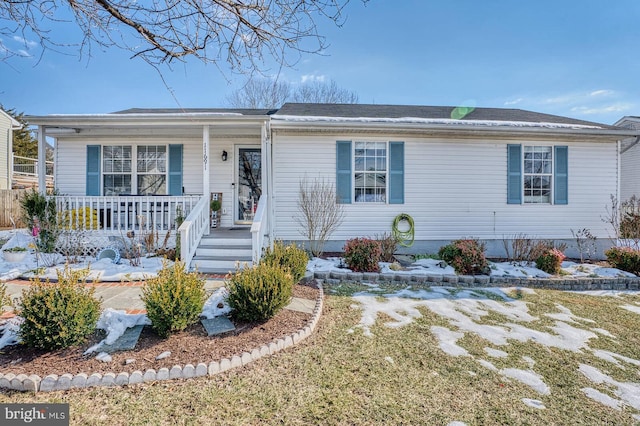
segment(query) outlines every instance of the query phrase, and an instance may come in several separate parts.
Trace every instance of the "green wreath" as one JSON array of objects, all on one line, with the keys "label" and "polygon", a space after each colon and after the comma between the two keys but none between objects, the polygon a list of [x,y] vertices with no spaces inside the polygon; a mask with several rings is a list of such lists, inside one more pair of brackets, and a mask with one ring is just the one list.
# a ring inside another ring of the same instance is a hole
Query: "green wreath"
[{"label": "green wreath", "polygon": [[[395,217],[392,226],[392,231],[393,235],[401,246],[406,247],[410,247],[413,245],[415,237],[414,224],[414,220],[409,214],[402,213]],[[410,228],[404,232],[399,229],[399,224],[402,222],[406,222]]]}]

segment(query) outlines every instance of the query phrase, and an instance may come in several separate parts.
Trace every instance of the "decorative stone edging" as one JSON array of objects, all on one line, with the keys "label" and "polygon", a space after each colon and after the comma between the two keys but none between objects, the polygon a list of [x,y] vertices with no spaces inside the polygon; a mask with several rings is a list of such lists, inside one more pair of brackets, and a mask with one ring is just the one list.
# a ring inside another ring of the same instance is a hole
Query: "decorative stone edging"
[{"label": "decorative stone edging", "polygon": [[388,273],[362,273],[333,271],[331,272],[314,272],[313,277],[320,283],[335,285],[345,282],[362,282],[404,284],[423,284],[431,286],[441,285],[448,286],[485,287],[520,286],[534,288],[562,290],[576,290],[580,291],[593,290],[640,290],[640,277],[575,277],[529,278],[480,275],[473,276],[469,275],[437,275]]},{"label": "decorative stone edging", "polygon": [[272,341],[259,347],[247,352],[207,363],[202,362],[197,364],[176,365],[170,368],[148,369],[144,372],[137,370],[131,373],[125,372],[117,373],[111,372],[103,374],[95,373],[89,375],[85,373],[56,375],[52,374],[42,378],[37,375],[16,374],[10,373],[4,374],[0,373],[0,388],[22,391],[35,392],[45,392],[102,386],[124,386],[163,380],[178,379],[187,379],[196,377],[213,376],[231,369],[241,367],[266,356],[273,355],[283,350],[294,346],[309,336],[315,329],[322,313],[324,296],[322,283],[318,283],[319,294],[313,312],[312,317],[303,328],[292,334]]}]

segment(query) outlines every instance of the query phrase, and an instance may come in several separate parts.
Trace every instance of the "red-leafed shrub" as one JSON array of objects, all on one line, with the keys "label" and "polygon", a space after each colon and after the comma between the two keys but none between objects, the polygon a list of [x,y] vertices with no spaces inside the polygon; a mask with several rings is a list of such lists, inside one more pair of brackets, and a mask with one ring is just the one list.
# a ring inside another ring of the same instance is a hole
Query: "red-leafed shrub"
[{"label": "red-leafed shrub", "polygon": [[349,268],[350,269],[355,272],[379,272],[379,264],[382,254],[381,246],[379,241],[367,238],[355,238],[347,241],[344,247],[344,259]]},{"label": "red-leafed shrub", "polygon": [[556,274],[560,273],[560,269],[562,261],[566,258],[563,252],[556,248],[549,248],[542,253],[536,260],[536,267],[541,270],[547,273],[552,274]]},{"label": "red-leafed shrub", "polygon": [[604,252],[610,265],[615,268],[638,275],[640,275],[640,250],[634,249],[630,247],[613,247]]},{"label": "red-leafed shrub", "polygon": [[488,264],[484,254],[485,246],[474,239],[463,239],[457,240],[446,246],[441,247],[438,253],[438,256],[453,267],[457,274],[471,275],[484,273],[488,268]]}]

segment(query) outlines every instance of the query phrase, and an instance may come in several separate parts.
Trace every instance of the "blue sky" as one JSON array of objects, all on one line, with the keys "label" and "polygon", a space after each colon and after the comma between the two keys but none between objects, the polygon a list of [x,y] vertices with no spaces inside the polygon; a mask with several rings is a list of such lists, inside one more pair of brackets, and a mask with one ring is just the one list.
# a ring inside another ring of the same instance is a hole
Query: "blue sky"
[{"label": "blue sky", "polygon": [[[320,21],[320,30],[329,45],[323,55],[304,56],[293,68],[281,70],[280,77],[294,84],[307,80],[335,80],[339,86],[357,92],[361,103],[437,105],[519,108],[611,124],[624,115],[640,115],[640,53],[640,2],[636,0],[603,1],[599,0],[481,0],[370,0],[365,6],[359,0],[351,0],[345,11],[347,18],[341,28],[328,21]],[[0,61],[0,101],[5,107],[35,115],[61,113],[104,113],[135,107],[225,107],[225,97],[244,82],[245,77],[221,72],[214,66],[206,66],[192,60],[162,69],[166,86],[155,69],[138,59],[130,59],[131,53],[114,48],[107,50],[93,49],[91,58],[64,55],[49,51],[39,60],[40,47],[27,44],[21,46],[32,56]],[[80,40],[66,27],[59,35],[66,40]],[[4,38],[2,42],[7,46],[20,47],[17,40]]]}]

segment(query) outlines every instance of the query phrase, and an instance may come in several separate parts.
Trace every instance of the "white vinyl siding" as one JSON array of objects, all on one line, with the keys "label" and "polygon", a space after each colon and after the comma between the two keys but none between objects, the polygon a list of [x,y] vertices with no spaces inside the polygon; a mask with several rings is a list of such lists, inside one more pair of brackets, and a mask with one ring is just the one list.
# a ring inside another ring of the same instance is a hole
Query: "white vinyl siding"
[{"label": "white vinyl siding", "polygon": [[12,136],[11,125],[11,121],[4,113],[0,113],[0,189],[10,189],[11,184],[10,182],[9,163],[10,163],[9,159],[11,154],[9,149],[10,143],[10,139]]},{"label": "white vinyl siding", "polygon": [[[56,143],[56,187],[61,194],[70,195],[85,195],[86,187],[86,153],[87,145],[99,145],[103,148],[108,146],[125,145],[123,140],[100,138],[89,138],[81,140],[59,138]],[[150,147],[163,146],[167,147],[171,144],[184,144],[183,159],[183,185],[185,189],[185,194],[195,194],[202,193],[202,141],[195,139],[171,139],[165,138],[136,140],[131,138],[126,138],[126,146],[145,146]],[[107,174],[101,160],[101,175]],[[132,178],[131,185],[135,187],[137,180]],[[135,148],[133,152],[135,162]]]},{"label": "white vinyl siding", "polygon": [[[616,143],[557,141],[551,143],[532,140],[507,140],[499,141],[458,139],[412,138],[396,135],[385,135],[384,140],[405,140],[405,203],[401,205],[381,204],[357,204],[343,205],[346,215],[342,225],[330,238],[334,240],[342,240],[362,236],[373,236],[391,231],[391,223],[396,215],[403,213],[411,215],[415,222],[415,240],[443,240],[467,237],[499,240],[520,233],[526,234],[533,238],[572,239],[571,229],[589,228],[598,238],[607,238],[610,232],[602,220],[610,195],[616,191]],[[350,139],[344,135],[311,136],[280,135],[276,133],[273,142],[276,238],[287,240],[304,240],[296,223],[298,186],[301,178],[323,178],[335,183],[336,156],[335,140]],[[510,143],[529,145],[567,145],[570,153],[568,168],[570,205],[533,204],[517,205],[506,204],[506,146]]]}]

